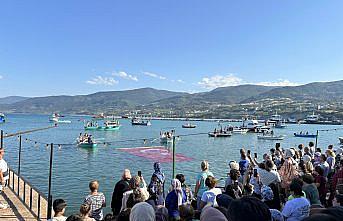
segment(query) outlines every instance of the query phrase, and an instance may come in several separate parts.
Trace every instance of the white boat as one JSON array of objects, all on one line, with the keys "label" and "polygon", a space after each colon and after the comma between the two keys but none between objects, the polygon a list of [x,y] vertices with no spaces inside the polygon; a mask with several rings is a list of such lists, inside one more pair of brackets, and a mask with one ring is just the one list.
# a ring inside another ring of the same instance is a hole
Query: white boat
[{"label": "white boat", "polygon": [[239,128],[248,129],[248,131],[256,131],[256,128],[261,127],[261,126],[258,121],[259,120],[254,120],[254,119],[252,120],[247,117],[246,117],[243,119],[242,126]]},{"label": "white boat", "polygon": [[343,137],[339,137],[340,144],[343,144]]},{"label": "white boat", "polygon": [[282,115],[277,114],[277,111],[276,114],[272,115],[270,119],[268,120],[270,121],[279,122],[277,121],[282,121],[283,120],[281,116]]},{"label": "white boat", "polygon": [[60,120],[60,115],[58,113],[54,113],[49,117],[49,121],[53,123],[68,123],[68,124],[72,122],[69,120]]},{"label": "white boat", "polygon": [[314,113],[313,111],[312,115],[307,115],[307,116],[305,120],[306,123],[317,123],[319,120],[319,115],[314,114]]},{"label": "white boat", "polygon": [[284,135],[278,135],[280,136],[272,135],[258,135],[257,137],[258,139],[267,140],[282,140],[284,139]]},{"label": "white boat", "polygon": [[244,134],[248,132],[248,129],[241,128],[237,127],[235,127],[230,131],[233,133],[240,134]]},{"label": "white boat", "polygon": [[134,117],[133,119],[132,117],[131,123],[132,125],[145,126],[151,126],[151,124],[150,120],[142,120],[144,119]]}]

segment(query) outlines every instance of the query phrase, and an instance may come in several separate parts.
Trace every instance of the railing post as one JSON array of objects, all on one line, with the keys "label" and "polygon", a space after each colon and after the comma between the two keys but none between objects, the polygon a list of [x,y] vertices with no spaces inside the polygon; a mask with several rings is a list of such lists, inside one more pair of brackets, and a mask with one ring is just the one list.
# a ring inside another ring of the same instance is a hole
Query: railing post
[{"label": "railing post", "polygon": [[172,161],[172,168],[173,166],[172,171],[172,179],[176,178],[175,177],[175,142],[176,144],[175,139],[176,141],[175,136],[174,134],[173,138],[173,142],[172,155],[173,153],[172,158],[173,163]]},{"label": "railing post", "polygon": [[18,155],[19,153],[18,160],[18,177],[17,177],[18,179],[17,184],[18,182],[17,186],[18,184],[17,188],[19,199],[20,197],[20,175],[21,159],[21,155],[22,141],[22,137],[23,136],[19,135],[19,151]]},{"label": "railing post", "polygon": [[51,188],[52,174],[53,158],[53,143],[51,143],[50,146],[50,157],[49,174],[48,191],[48,202],[47,215],[47,219],[50,219],[52,214],[52,210],[51,212],[52,207],[52,203]]},{"label": "railing post", "polygon": [[0,149],[4,148],[3,147],[3,137],[4,139],[3,134],[3,130],[1,130],[1,140]]},{"label": "railing post", "polygon": [[[316,135],[315,148],[317,148],[318,138],[319,130],[317,130]],[[316,150],[315,149],[315,151],[316,151]]]},{"label": "railing post", "polygon": [[22,143],[22,137],[23,136],[19,135],[19,149],[18,164],[18,179],[21,171],[21,169],[20,171],[21,167],[21,157]]}]

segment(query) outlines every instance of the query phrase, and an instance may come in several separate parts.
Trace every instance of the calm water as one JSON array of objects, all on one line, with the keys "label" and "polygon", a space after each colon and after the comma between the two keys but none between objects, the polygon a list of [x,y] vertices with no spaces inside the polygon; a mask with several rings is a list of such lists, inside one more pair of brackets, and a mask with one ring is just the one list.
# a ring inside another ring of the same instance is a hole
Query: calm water
[{"label": "calm water", "polygon": [[[152,121],[152,126],[148,127],[131,126],[130,120],[121,119],[122,128],[118,131],[103,131],[91,132],[95,138],[111,142],[108,146],[101,145],[95,150],[80,149],[73,145],[62,146],[59,150],[57,146],[54,153],[53,184],[53,198],[62,197],[68,202],[68,214],[78,211],[84,197],[88,192],[88,182],[93,179],[98,179],[100,183],[100,190],[106,194],[107,204],[106,212],[110,211],[109,206],[114,185],[120,178],[123,168],[129,168],[134,175],[140,170],[148,183],[153,170],[151,161],[122,152],[116,149],[122,147],[137,147],[144,146],[143,139],[158,138],[160,130],[164,128],[175,128],[177,134],[184,134],[205,133],[213,130],[218,124],[214,122],[194,122],[198,127],[194,129],[182,129],[181,125],[185,122],[173,121]],[[283,141],[267,141],[257,140],[256,134],[235,134],[229,138],[210,138],[206,135],[198,135],[183,137],[176,144],[177,152],[194,159],[188,162],[180,162],[176,164],[176,173],[185,173],[188,183],[193,183],[199,170],[200,161],[204,159],[209,160],[211,171],[218,177],[225,177],[227,170],[227,161],[239,159],[239,149],[243,147],[259,154],[259,158],[278,142],[285,148],[308,142],[315,139],[303,138],[297,138],[293,136],[293,132],[306,131],[313,133],[318,129],[326,129],[343,127],[331,125],[288,125],[287,129],[274,129],[276,135],[282,134],[287,136]],[[47,194],[49,158],[49,149],[43,144],[36,146],[32,143],[25,142],[25,138],[39,141],[45,143],[73,143],[80,132],[84,132],[83,127],[83,121],[86,117],[72,116],[65,119],[72,120],[72,124],[60,124],[59,127],[30,134],[23,135],[22,162],[21,173],[34,185]],[[48,115],[13,115],[6,116],[8,121],[0,126],[3,131],[8,133],[49,126]],[[5,158],[12,168],[17,168],[18,160],[18,138],[5,138],[6,153]],[[338,146],[338,137],[343,135],[343,130],[338,131],[320,132],[317,146],[324,148],[331,144]],[[171,163],[161,164],[168,179],[170,181],[172,167]],[[145,146],[156,146],[160,143],[156,141]]]}]

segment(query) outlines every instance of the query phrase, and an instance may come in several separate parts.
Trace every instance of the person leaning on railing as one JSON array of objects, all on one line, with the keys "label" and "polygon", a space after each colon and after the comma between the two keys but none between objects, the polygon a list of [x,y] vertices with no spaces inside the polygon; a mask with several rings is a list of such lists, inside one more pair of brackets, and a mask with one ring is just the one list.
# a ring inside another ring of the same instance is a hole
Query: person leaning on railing
[{"label": "person leaning on railing", "polygon": [[[6,185],[6,183],[9,177],[8,174],[8,167],[6,162],[3,158],[5,152],[4,148],[1,148],[0,151],[0,192],[1,194],[3,189]],[[0,209],[3,209],[8,207],[8,205],[4,203],[0,203]]]}]

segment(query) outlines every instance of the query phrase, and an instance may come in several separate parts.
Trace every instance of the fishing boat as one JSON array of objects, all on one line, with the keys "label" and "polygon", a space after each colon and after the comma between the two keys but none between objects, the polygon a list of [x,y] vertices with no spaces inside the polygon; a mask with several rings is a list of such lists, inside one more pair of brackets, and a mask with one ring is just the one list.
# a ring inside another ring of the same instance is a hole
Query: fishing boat
[{"label": "fishing boat", "polygon": [[240,134],[244,134],[248,132],[248,129],[246,129],[238,127],[233,127],[232,130],[229,130],[233,133]]},{"label": "fishing boat", "polygon": [[286,126],[285,122],[279,121],[277,122],[276,123],[274,127],[277,128],[286,128]]},{"label": "fishing boat", "polygon": [[53,113],[49,118],[49,121],[53,123],[68,123],[68,124],[72,122],[69,120],[62,120],[59,118],[63,116],[61,116],[57,113]]},{"label": "fishing boat", "polygon": [[104,122],[104,126],[100,126],[96,129],[98,130],[102,130],[109,131],[119,130],[121,126],[119,121],[117,120],[109,120]]},{"label": "fishing boat", "polygon": [[263,140],[283,140],[284,138],[284,136],[282,135],[277,136],[275,135],[258,135],[257,138]]},{"label": "fishing boat", "polygon": [[5,115],[2,113],[0,113],[0,123],[5,123],[6,119],[5,120]]},{"label": "fishing boat", "polygon": [[252,119],[247,118],[249,117],[244,117],[243,122],[242,120],[242,124],[240,128],[247,129],[249,130],[247,131],[250,131],[257,132],[257,128],[261,128],[259,127],[263,126],[259,124],[258,120]]},{"label": "fishing boat", "polygon": [[80,134],[80,135],[77,139],[77,146],[83,148],[93,148],[97,147],[97,142],[92,139],[92,135],[88,135],[86,134],[84,135]]},{"label": "fishing boat", "polygon": [[132,117],[131,123],[132,125],[145,126],[151,126],[151,124],[150,120],[142,120],[144,119],[134,117],[133,119]]},{"label": "fishing boat", "polygon": [[78,147],[85,148],[96,148],[98,144],[95,142],[89,143],[85,142],[87,143],[78,143]]},{"label": "fishing boat", "polygon": [[315,134],[311,134],[305,133],[299,132],[301,133],[294,133],[295,138],[296,137],[311,138],[315,138],[318,136]]},{"label": "fishing boat", "polygon": [[340,144],[343,144],[343,137],[339,137]]},{"label": "fishing boat", "polygon": [[87,130],[97,130],[99,126],[98,127],[98,122],[94,121],[88,121],[84,123],[84,129]]},{"label": "fishing boat", "polygon": [[219,137],[217,138],[222,137],[229,137],[233,135],[231,134],[233,133],[229,132],[223,131],[225,132],[209,132],[208,135],[210,137]]},{"label": "fishing boat", "polygon": [[185,124],[184,125],[183,123],[182,128],[196,128],[196,125],[189,123]]}]

